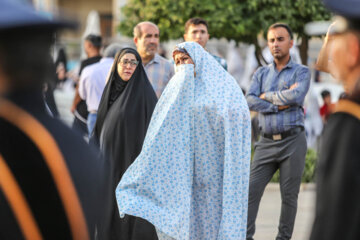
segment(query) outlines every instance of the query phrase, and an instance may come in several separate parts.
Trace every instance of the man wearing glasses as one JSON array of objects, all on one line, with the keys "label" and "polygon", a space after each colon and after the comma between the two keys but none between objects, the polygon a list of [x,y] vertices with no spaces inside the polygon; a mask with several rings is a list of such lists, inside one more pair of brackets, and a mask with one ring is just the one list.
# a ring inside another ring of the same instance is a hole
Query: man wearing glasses
[{"label": "man wearing glasses", "polygon": [[143,64],[149,80],[152,85],[157,96],[159,98],[162,92],[165,88],[168,82],[174,74],[174,69],[172,65],[169,61],[162,57],[157,53],[158,49],[159,41],[159,28],[154,23],[150,22],[139,22],[134,28],[133,32],[134,38],[134,42],[136,46],[138,52],[142,59]]}]

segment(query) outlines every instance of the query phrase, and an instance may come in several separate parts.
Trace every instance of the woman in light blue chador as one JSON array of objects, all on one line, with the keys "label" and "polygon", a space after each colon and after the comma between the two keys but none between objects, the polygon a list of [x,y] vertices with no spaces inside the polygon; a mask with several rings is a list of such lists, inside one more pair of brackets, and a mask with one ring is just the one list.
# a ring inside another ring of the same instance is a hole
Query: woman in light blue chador
[{"label": "woman in light blue chador", "polygon": [[242,92],[233,77],[225,71],[217,61],[199,45],[193,42],[187,42],[177,45],[173,55],[176,66],[176,73],[170,81],[157,104],[150,123],[141,153],[123,176],[116,190],[116,194],[120,216],[126,214],[140,217],[147,220],[155,225],[160,239],[193,240],[234,240],[245,239],[246,235],[248,187],[249,173],[251,132],[249,110]]}]

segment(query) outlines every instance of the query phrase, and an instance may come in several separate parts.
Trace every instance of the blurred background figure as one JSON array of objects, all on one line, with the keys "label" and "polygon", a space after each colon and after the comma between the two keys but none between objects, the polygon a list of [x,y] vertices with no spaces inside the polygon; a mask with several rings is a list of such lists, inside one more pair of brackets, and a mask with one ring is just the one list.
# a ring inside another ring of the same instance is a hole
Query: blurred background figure
[{"label": "blurred background figure", "polygon": [[55,71],[55,66],[51,59],[49,59],[50,62],[48,67],[52,70],[53,73],[50,78],[49,76],[46,80],[43,87],[43,92],[45,100],[45,105],[48,112],[51,116],[55,117],[59,117],[59,113],[57,105],[55,101],[54,92],[56,88],[57,82],[57,78],[56,74],[54,74],[56,70]]},{"label": "blurred background figure", "polygon": [[89,12],[86,19],[86,23],[85,29],[82,35],[82,49],[80,58],[83,59],[89,58],[88,52],[87,52],[85,44],[89,35],[100,36],[101,36],[100,17],[98,12],[94,10],[93,10]]},{"label": "blurred background figure", "polygon": [[227,52],[227,59],[228,71],[236,80],[242,89],[245,96],[245,91],[244,93],[245,88],[241,85],[242,78],[244,73],[244,63],[242,58],[236,46],[236,45],[235,41],[231,41],[229,44]]},{"label": "blurred background figure", "polygon": [[360,1],[346,0],[341,1],[333,0],[325,0],[323,3],[337,14],[342,15],[337,17],[329,32],[334,36],[326,50],[329,57],[325,59],[329,64],[329,70],[333,76],[344,84],[346,95],[346,99],[341,99],[338,103],[333,114],[329,117],[324,130],[320,152],[320,157],[318,162],[316,212],[312,233],[310,239],[313,240],[329,240],[342,239],[347,240],[360,239],[360,209],[359,205],[360,199],[360,164],[359,160],[360,152],[360,59]]},{"label": "blurred background figure", "polygon": [[65,50],[64,48],[60,48],[58,51],[55,63],[56,72],[57,80],[57,86],[61,88],[66,80],[67,66],[67,59],[66,55]]},{"label": "blurred background figure", "polygon": [[[83,137],[87,138],[88,136],[87,119],[88,115],[87,106],[85,101],[81,99],[78,89],[78,83],[76,86],[75,95],[71,109],[75,117],[73,122],[72,127],[75,131],[79,132]],[[101,59],[100,51],[102,44],[102,40],[101,36],[90,34],[85,38],[84,47],[87,57],[87,58],[81,62],[78,76],[81,78],[81,75],[84,68],[100,61]]]},{"label": "blurred background figure", "polygon": [[317,151],[318,150],[319,142],[319,138],[322,132],[323,128],[323,123],[322,119],[320,115],[320,109],[318,101],[318,97],[316,92],[314,89],[314,83],[313,81],[310,85],[309,91],[306,97],[305,98],[304,106],[305,112],[305,119],[304,123],[305,127],[307,143],[308,148],[309,148],[313,149]]},{"label": "blurred background figure", "polygon": [[104,88],[106,83],[106,79],[113,64],[115,55],[122,49],[121,45],[113,43],[105,49],[103,58],[97,63],[90,65],[84,69],[81,75],[79,85],[79,94],[82,100],[86,101],[87,109],[89,113],[87,120],[87,125],[89,137],[90,137],[94,127],[96,121],[98,108]]},{"label": "blurred background figure", "polygon": [[327,90],[323,90],[321,93],[322,98],[324,103],[323,104],[320,109],[320,113],[322,120],[324,124],[326,123],[331,113],[332,114],[334,112],[335,108],[335,104],[332,103],[331,97],[331,93]]},{"label": "blurred background figure", "polygon": [[0,5],[0,155],[0,239],[95,239],[95,232],[99,239],[106,239],[106,216],[107,212],[104,207],[109,195],[107,178],[108,174],[102,161],[96,158],[99,154],[87,145],[82,139],[57,119],[50,116],[46,109],[43,94],[43,85],[47,79],[54,76],[54,65],[50,55],[50,47],[53,42],[56,29],[75,26],[71,23],[58,20],[52,20],[39,14],[29,5],[15,1],[1,0]]}]

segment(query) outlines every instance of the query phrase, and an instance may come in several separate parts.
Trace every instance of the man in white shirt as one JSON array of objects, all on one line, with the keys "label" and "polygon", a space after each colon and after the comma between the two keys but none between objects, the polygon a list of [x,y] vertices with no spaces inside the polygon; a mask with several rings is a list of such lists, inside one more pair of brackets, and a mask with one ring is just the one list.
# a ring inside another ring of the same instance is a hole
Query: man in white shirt
[{"label": "man in white shirt", "polygon": [[114,58],[117,52],[121,50],[122,47],[118,44],[113,44],[109,45],[104,52],[104,57],[97,63],[91,65],[85,68],[84,69],[81,75],[78,89],[81,99],[85,100],[87,105],[87,109],[89,113],[87,120],[87,125],[89,136],[90,137],[94,127],[96,121],[98,108],[101,98],[104,89],[106,84],[106,79],[114,61]]}]

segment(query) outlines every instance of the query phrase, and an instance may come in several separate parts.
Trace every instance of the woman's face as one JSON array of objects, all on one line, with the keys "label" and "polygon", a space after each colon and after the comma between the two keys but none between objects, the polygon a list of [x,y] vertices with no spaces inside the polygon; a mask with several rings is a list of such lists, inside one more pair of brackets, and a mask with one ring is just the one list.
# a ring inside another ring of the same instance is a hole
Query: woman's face
[{"label": "woman's face", "polygon": [[130,53],[125,53],[127,54],[124,54],[118,63],[117,67],[118,73],[122,80],[125,81],[129,81],[133,74],[139,62],[137,60],[134,54]]},{"label": "woman's face", "polygon": [[194,63],[189,55],[185,53],[179,52],[175,52],[174,59],[174,61],[177,67],[178,66],[184,64],[194,64]]}]

